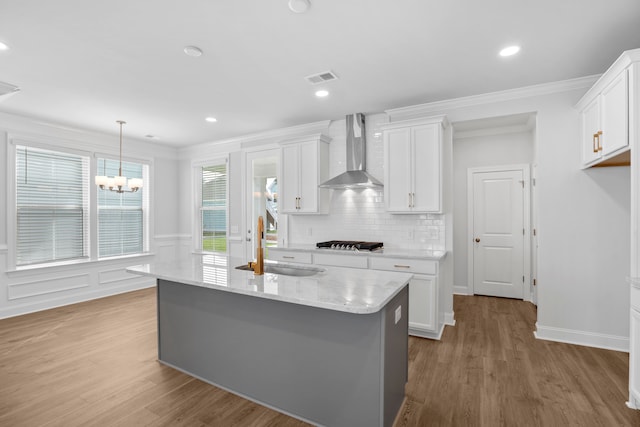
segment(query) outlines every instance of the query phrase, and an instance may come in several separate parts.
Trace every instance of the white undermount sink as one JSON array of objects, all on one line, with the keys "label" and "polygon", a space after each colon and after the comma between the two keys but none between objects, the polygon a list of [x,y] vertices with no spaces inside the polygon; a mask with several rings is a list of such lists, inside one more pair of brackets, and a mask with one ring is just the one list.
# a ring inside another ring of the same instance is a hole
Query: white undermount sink
[{"label": "white undermount sink", "polygon": [[[264,269],[265,273],[280,274],[284,275],[301,277],[310,276],[326,271],[326,269],[317,267],[307,266],[281,265],[269,264],[265,264]],[[245,264],[246,265],[237,266],[236,269],[251,271],[251,268]]]}]

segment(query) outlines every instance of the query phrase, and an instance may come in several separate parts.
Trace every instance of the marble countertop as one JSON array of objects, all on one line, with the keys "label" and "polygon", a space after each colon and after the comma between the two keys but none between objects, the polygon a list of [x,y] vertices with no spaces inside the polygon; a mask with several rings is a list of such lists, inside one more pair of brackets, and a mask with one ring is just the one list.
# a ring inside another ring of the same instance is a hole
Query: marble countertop
[{"label": "marble countertop", "polygon": [[388,257],[411,259],[423,259],[440,261],[446,257],[447,251],[423,250],[391,249],[386,248],[373,251],[362,251],[358,252],[345,250],[326,249],[328,248],[319,249],[314,245],[291,245],[288,247],[275,247],[269,248],[269,251],[292,251],[333,254],[357,256]]},{"label": "marble countertop", "polygon": [[[218,255],[194,255],[188,260],[180,262],[146,264],[127,267],[128,272],[181,283],[188,285],[197,286],[314,307],[358,314],[368,314],[378,312],[397,294],[402,290],[412,277],[412,274],[336,267],[322,267],[323,271],[311,276],[301,277],[269,273],[259,276],[254,275],[251,271],[239,270],[234,267],[246,264],[244,260]],[[286,266],[291,264],[277,263],[277,265]],[[305,266],[294,265],[301,268]]]}]

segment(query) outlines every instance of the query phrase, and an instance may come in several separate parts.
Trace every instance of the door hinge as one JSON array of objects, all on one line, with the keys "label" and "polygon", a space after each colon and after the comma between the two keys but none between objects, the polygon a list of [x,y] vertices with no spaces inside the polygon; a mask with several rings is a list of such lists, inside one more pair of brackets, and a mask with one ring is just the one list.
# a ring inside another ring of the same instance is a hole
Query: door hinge
[{"label": "door hinge", "polygon": [[535,186],[536,186],[536,180],[534,177],[532,180],[532,185]]},{"label": "door hinge", "polygon": [[525,281],[525,276],[522,276],[522,280],[524,284]]},{"label": "door hinge", "polygon": [[525,235],[525,230],[523,227],[523,235]]},{"label": "door hinge", "polygon": [[533,236],[536,236],[537,234],[537,232],[535,228],[533,230]]},{"label": "door hinge", "polygon": [[518,181],[521,183],[523,190],[525,187],[525,181],[523,180]]},{"label": "door hinge", "polygon": [[533,280],[533,286],[536,286],[537,282],[535,278]]}]

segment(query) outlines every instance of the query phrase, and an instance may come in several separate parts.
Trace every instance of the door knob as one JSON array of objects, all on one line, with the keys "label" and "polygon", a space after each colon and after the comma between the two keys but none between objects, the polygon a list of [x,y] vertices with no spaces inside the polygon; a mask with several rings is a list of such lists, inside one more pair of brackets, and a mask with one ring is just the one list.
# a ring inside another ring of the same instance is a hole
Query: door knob
[{"label": "door knob", "polygon": [[480,242],[480,238],[475,238],[475,242],[478,243]]}]

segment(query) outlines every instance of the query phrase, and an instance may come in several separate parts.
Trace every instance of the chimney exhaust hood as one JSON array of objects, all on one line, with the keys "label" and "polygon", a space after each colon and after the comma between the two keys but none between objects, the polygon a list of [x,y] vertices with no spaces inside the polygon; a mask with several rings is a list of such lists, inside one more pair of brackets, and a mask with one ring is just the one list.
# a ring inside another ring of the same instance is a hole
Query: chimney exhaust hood
[{"label": "chimney exhaust hood", "polygon": [[346,116],[346,149],[347,171],[319,185],[322,188],[338,189],[359,188],[374,188],[384,186],[381,182],[366,172],[366,148],[365,119],[363,113],[359,113]]}]

